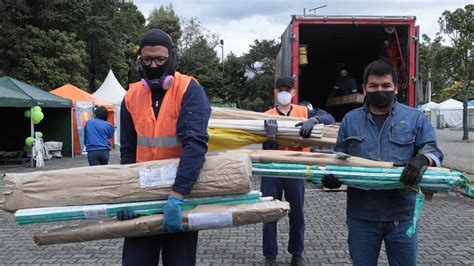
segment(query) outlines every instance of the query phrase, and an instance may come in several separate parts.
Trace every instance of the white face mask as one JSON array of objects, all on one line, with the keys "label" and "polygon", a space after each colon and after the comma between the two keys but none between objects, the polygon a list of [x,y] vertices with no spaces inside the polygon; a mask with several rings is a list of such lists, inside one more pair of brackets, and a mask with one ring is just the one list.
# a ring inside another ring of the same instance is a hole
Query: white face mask
[{"label": "white face mask", "polygon": [[292,94],[286,91],[282,91],[277,94],[277,99],[280,104],[285,106],[286,105],[291,104]]}]

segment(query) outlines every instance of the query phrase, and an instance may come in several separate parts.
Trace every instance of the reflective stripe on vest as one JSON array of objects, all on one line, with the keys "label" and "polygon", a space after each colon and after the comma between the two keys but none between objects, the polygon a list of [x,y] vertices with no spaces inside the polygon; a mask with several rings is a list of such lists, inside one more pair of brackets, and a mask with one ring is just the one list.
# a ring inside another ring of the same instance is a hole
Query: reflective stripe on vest
[{"label": "reflective stripe on vest", "polygon": [[[292,109],[289,115],[291,117],[296,117],[304,119],[308,119],[308,111],[307,107],[303,106],[297,105],[292,104]],[[302,151],[306,152],[310,152],[310,148],[309,147],[305,147],[295,148],[285,146],[281,146],[280,149],[283,150]],[[275,107],[265,112],[266,114],[275,115],[280,115]]]},{"label": "reflective stripe on vest", "polygon": [[167,147],[180,146],[181,144],[179,140],[176,136],[164,137],[150,137],[138,136],[137,139],[137,145],[145,146],[150,147]]},{"label": "reflective stripe on vest", "polygon": [[152,108],[151,89],[142,81],[131,84],[125,96],[125,104],[132,118],[137,134],[137,144],[136,161],[140,162],[154,160],[174,158],[178,158],[182,151],[182,147],[176,132],[177,121],[180,115],[182,100],[189,84],[193,78],[189,76],[183,75],[176,71],[171,86],[166,92],[162,101],[159,113],[156,119]]}]

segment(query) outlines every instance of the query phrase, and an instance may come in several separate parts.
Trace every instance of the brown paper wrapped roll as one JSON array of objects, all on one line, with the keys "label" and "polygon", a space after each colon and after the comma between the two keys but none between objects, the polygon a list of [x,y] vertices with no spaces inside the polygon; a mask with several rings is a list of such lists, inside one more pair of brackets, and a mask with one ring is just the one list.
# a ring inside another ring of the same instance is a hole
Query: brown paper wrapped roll
[{"label": "brown paper wrapped roll", "polygon": [[[6,211],[13,212],[19,209],[30,208],[125,202],[166,199],[170,192],[172,185],[169,181],[174,179],[180,159],[171,159],[124,165],[115,165],[84,167],[49,171],[40,171],[29,173],[5,174],[5,189],[0,195],[0,208]],[[208,155],[197,182],[188,197],[216,196],[249,193],[251,186],[250,178],[251,174],[251,163],[249,155],[235,154]]]},{"label": "brown paper wrapped roll", "polygon": [[[161,228],[163,221],[163,215],[157,214],[124,221],[111,220],[91,222],[44,231],[36,233],[33,238],[34,243],[38,245],[46,245],[64,243],[70,243],[115,238],[144,236],[162,234],[164,233]],[[252,204],[226,205],[201,205],[190,211],[183,211],[183,224],[185,231],[193,231],[238,226],[257,223],[276,221],[286,216],[290,210],[288,202],[274,201],[256,203]]]}]

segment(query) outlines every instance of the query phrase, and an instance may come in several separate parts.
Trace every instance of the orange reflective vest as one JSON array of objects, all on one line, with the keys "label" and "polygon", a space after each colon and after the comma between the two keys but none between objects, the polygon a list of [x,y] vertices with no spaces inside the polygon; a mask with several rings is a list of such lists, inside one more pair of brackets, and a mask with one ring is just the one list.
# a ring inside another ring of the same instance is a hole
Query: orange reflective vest
[{"label": "orange reflective vest", "polygon": [[[292,117],[296,117],[306,119],[308,118],[308,111],[307,107],[298,105],[292,104],[292,108],[290,113],[289,116]],[[310,152],[310,148],[309,147],[305,147],[295,148],[285,146],[281,146],[281,148],[279,149],[286,150],[299,151]],[[265,112],[265,114],[276,115],[280,115],[277,110],[276,107],[273,108]]]},{"label": "orange reflective vest", "polygon": [[139,162],[180,157],[182,151],[182,147],[176,132],[177,121],[179,117],[181,109],[182,99],[187,89],[189,84],[193,78],[179,73],[175,72],[174,78],[171,87],[167,90],[163,99],[157,119],[155,119],[151,99],[151,89],[142,81],[130,84],[129,89],[124,98],[127,109],[131,115],[137,135],[137,140],[136,161]]}]

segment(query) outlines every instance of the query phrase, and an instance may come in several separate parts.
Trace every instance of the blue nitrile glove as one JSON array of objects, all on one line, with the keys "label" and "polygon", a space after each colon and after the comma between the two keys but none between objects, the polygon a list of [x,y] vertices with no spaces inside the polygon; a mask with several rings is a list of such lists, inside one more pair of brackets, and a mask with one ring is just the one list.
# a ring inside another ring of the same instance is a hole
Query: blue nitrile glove
[{"label": "blue nitrile glove", "polygon": [[181,206],[183,202],[183,199],[170,195],[165,206],[163,210],[164,217],[163,228],[165,232],[180,232],[184,231],[182,221],[182,217]]},{"label": "blue nitrile glove", "polygon": [[135,212],[130,208],[126,207],[127,208],[124,208],[120,211],[117,214],[117,220],[124,221],[122,220],[127,220],[136,218],[140,216],[139,214]]},{"label": "blue nitrile glove", "polygon": [[312,117],[304,121],[298,122],[300,123],[295,124],[295,127],[297,127],[301,126],[300,131],[299,133],[301,137],[305,138],[309,138],[311,135],[314,124],[319,123],[319,122],[316,118]]}]

